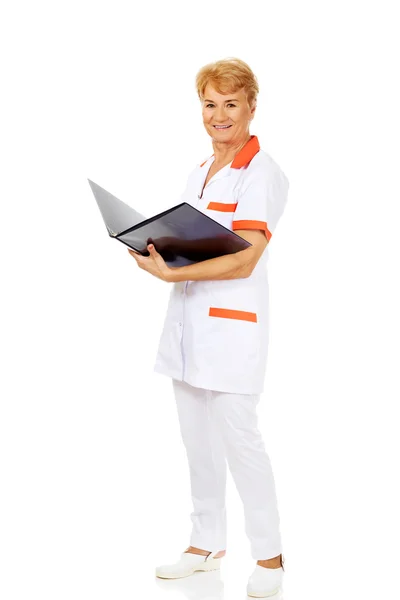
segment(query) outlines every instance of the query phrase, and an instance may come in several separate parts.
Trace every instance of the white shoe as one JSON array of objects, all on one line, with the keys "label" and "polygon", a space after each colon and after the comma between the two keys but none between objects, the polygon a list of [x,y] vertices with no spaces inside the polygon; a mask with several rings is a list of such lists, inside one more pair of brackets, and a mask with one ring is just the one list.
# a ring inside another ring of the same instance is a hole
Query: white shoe
[{"label": "white shoe", "polygon": [[267,568],[257,564],[252,575],[250,576],[247,587],[247,593],[249,597],[261,598],[268,597],[276,594],[281,590],[283,575],[283,571],[282,567],[276,568]]},{"label": "white shoe", "polygon": [[161,578],[170,579],[185,577],[191,575],[196,571],[212,571],[220,568],[221,558],[213,558],[220,551],[215,551],[206,556],[187,552],[182,553],[180,560],[176,563],[169,565],[163,565],[156,568],[156,576]]}]

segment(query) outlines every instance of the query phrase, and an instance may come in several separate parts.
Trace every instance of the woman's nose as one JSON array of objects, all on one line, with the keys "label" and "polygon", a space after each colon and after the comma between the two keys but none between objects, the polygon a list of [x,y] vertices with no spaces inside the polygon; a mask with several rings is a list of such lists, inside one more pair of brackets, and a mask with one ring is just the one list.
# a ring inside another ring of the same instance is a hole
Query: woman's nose
[{"label": "woman's nose", "polygon": [[215,120],[220,121],[222,121],[221,122],[226,120],[226,113],[224,108],[222,106],[221,108],[217,108],[214,114],[214,116]]}]

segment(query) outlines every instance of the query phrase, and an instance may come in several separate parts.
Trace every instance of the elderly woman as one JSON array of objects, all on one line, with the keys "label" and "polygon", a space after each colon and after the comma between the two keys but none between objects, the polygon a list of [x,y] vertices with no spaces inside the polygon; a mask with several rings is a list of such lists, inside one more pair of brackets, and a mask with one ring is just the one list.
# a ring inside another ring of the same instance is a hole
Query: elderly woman
[{"label": "elderly woman", "polygon": [[281,587],[283,563],[275,485],[270,463],[257,423],[256,407],[263,391],[268,349],[269,325],[267,264],[269,243],[286,205],[289,185],[287,178],[276,162],[261,149],[257,137],[248,131],[255,114],[258,86],[257,79],[248,65],[239,59],[224,59],[202,67],[196,77],[197,92],[201,102],[204,127],[212,140],[213,154],[190,173],[182,199],[251,243],[245,250],[176,268],[168,267],[152,243],[148,245],[149,256],[145,257],[129,249],[139,267],[166,282],[173,282],[164,327],[162,332],[154,370],[172,378],[181,433],[189,464],[193,505],[190,545],[175,564],[157,567],[156,576],[164,578],[186,577],[196,571],[217,570],[225,553],[227,533],[225,498],[227,462],[244,507],[245,528],[251,547],[251,555],[257,562],[248,582],[247,593],[255,598],[271,595]]}]

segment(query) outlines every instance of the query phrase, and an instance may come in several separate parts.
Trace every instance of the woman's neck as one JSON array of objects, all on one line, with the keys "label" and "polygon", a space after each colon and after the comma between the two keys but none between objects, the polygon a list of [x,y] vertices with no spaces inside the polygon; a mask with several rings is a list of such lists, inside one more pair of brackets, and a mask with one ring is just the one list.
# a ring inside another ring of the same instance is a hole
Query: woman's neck
[{"label": "woman's neck", "polygon": [[233,144],[229,144],[221,142],[213,142],[213,146],[215,159],[214,162],[218,165],[225,165],[231,162],[235,157],[251,138],[251,135],[248,133],[245,138]]}]

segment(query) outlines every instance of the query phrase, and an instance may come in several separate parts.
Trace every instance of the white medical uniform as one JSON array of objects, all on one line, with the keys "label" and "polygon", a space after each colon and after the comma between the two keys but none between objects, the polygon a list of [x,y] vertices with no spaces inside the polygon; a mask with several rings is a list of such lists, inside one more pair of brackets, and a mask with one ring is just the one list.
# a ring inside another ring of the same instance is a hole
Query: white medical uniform
[{"label": "white medical uniform", "polygon": [[[225,498],[227,461],[244,507],[245,527],[251,546],[252,558],[265,561],[282,553],[275,484],[269,459],[257,423],[256,408],[263,390],[268,344],[268,284],[266,266],[269,251],[267,247],[250,277],[230,280],[188,281],[173,284],[158,350],[154,371],[171,376],[182,437],[188,457],[193,505],[190,545],[209,551],[226,550],[227,536]],[[190,175],[181,201],[186,201],[232,230],[247,229],[262,229],[269,241],[287,202],[288,179],[269,155],[261,150],[256,136],[252,136],[231,163],[216,173],[202,190],[214,156],[198,166]]]},{"label": "white medical uniform", "polygon": [[[250,277],[230,280],[192,281],[177,282],[172,285],[167,311],[154,366],[154,371],[188,383],[193,386],[216,391],[251,394],[258,394],[263,391],[267,359],[269,336],[269,295],[267,269],[268,245]],[[275,161],[260,148],[257,137],[253,135],[231,163],[218,171],[203,188],[208,171],[215,159],[214,155],[193,170],[188,179],[181,201],[190,204],[231,230],[248,229],[260,229],[264,231],[269,243],[286,205],[289,185],[287,178]]]}]

